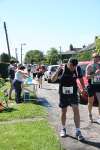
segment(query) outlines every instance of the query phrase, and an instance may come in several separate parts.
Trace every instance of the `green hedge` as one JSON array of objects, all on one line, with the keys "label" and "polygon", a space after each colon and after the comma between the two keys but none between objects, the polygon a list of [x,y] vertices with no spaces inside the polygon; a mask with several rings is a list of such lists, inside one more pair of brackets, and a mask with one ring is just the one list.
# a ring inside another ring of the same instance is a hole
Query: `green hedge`
[{"label": "green hedge", "polygon": [[4,63],[0,62],[0,77],[5,78],[3,79],[8,78],[8,69],[9,63]]},{"label": "green hedge", "polygon": [[1,78],[0,79],[0,88],[2,88],[4,86],[5,80]]}]

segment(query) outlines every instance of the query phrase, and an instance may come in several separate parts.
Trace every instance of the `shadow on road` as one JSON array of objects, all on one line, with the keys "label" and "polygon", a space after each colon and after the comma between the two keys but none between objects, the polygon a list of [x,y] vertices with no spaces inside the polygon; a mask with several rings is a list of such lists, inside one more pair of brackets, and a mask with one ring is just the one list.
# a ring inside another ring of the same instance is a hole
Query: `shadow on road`
[{"label": "shadow on road", "polygon": [[[88,145],[98,148],[100,148],[100,142],[94,142],[86,139],[82,141],[79,142],[81,142]],[[78,139],[72,136],[68,135],[65,137],[64,138],[68,137],[73,139],[76,140]]]},{"label": "shadow on road", "polygon": [[93,146],[97,148],[100,148],[100,142],[95,142],[86,140],[84,141],[83,142],[83,143],[88,145]]},{"label": "shadow on road", "polygon": [[41,105],[47,107],[52,107],[48,101],[44,98],[40,97],[38,97],[38,101],[37,99],[39,105]]}]

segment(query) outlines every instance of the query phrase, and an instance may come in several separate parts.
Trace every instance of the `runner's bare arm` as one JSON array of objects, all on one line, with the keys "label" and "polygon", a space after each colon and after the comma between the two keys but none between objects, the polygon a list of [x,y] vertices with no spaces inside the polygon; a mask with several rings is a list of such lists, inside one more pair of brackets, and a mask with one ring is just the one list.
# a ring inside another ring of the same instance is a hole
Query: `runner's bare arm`
[{"label": "runner's bare arm", "polygon": [[92,67],[89,65],[88,67],[87,65],[86,71],[86,75],[87,79],[91,79],[92,78],[96,75],[93,71]]},{"label": "runner's bare arm", "polygon": [[79,79],[79,80],[81,84],[83,90],[84,92],[85,86],[84,82],[83,78],[84,77],[80,78]]},{"label": "runner's bare arm", "polygon": [[58,72],[56,72],[52,75],[51,79],[53,83],[54,82],[58,79]]},{"label": "runner's bare arm", "polygon": [[51,78],[52,82],[54,82],[58,80],[59,78],[59,73],[63,70],[59,67],[57,71],[53,74]]}]

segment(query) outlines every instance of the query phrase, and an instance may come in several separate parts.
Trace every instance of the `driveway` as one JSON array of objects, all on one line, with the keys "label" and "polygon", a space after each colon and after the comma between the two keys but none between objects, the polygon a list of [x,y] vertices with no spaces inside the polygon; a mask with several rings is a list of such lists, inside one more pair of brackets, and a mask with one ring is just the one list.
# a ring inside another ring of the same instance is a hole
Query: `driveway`
[{"label": "driveway", "polygon": [[[81,130],[86,139],[84,142],[77,141],[75,137],[75,128],[73,120],[73,113],[71,107],[68,108],[67,119],[66,126],[68,134],[68,136],[64,138],[62,138],[59,136],[60,128],[60,109],[58,106],[59,103],[58,84],[48,84],[46,81],[45,83],[44,81],[42,89],[38,88],[37,94],[38,98],[38,101],[46,107],[48,111],[49,116],[49,120],[52,125],[57,133],[61,142],[61,144],[64,149],[65,150],[96,150],[100,149],[100,124],[99,126],[96,122],[91,124],[89,121],[88,116],[88,114],[87,105],[80,105],[80,109],[81,123]],[[93,117],[96,119],[98,115],[98,112],[96,107],[94,107],[93,110]]]}]

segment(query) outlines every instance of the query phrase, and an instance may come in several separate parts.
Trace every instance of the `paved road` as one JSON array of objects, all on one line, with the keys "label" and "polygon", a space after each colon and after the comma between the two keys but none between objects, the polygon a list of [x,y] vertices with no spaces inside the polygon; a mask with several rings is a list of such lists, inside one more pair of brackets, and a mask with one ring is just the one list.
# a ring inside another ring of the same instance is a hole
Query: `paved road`
[{"label": "paved road", "polygon": [[[68,111],[67,117],[68,121],[67,120],[66,125],[68,133],[69,136],[65,138],[60,138],[61,144],[64,149],[65,150],[96,150],[100,149],[100,125],[93,123],[94,124],[89,123],[88,117],[88,113],[87,106],[85,105],[80,105],[80,109],[81,123],[81,130],[83,134],[86,138],[86,141],[83,143],[75,139],[75,128],[73,120],[73,114],[71,109],[69,106]],[[59,136],[60,126],[60,109],[58,106],[59,101],[58,100],[59,97],[58,92],[58,84],[49,84],[46,82],[43,83],[43,87],[42,89],[38,89],[37,93],[40,103],[44,103],[44,105],[48,108],[49,116],[50,123],[54,126],[57,133]],[[95,107],[93,108],[94,118],[97,118],[97,108]]]}]

